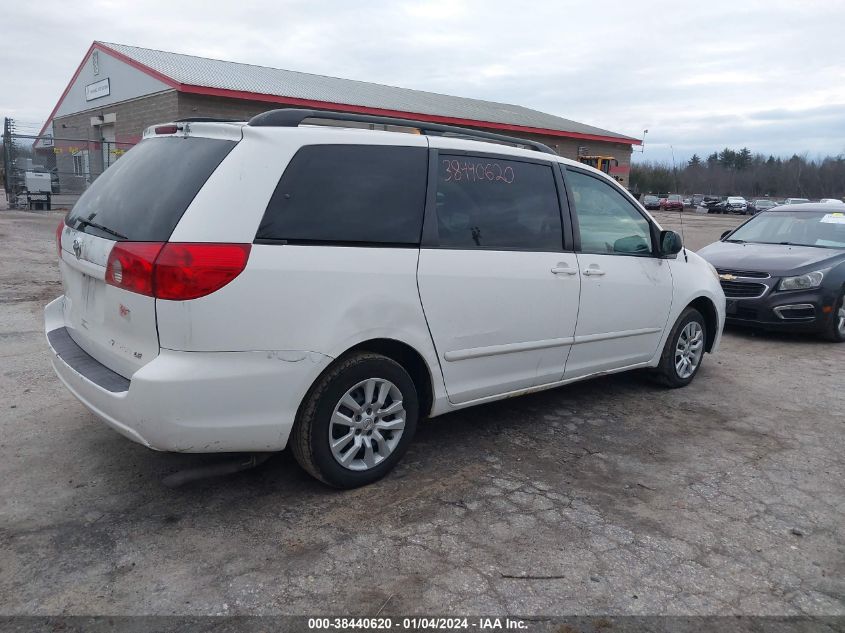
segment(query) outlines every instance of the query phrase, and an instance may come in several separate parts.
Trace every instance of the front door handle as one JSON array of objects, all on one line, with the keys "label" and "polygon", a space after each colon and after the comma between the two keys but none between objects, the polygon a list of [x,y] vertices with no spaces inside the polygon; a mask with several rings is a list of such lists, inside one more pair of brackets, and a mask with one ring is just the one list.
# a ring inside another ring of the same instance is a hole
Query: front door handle
[{"label": "front door handle", "polygon": [[551,272],[556,275],[576,275],[578,271],[574,268],[561,266],[558,266],[551,268]]},{"label": "front door handle", "polygon": [[602,276],[607,273],[599,268],[587,268],[582,271],[585,276]]}]

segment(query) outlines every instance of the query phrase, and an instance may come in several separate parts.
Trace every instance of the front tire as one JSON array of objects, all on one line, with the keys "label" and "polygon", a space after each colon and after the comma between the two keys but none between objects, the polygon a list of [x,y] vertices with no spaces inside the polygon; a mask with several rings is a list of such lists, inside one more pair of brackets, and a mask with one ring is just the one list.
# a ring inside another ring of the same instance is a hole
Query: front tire
[{"label": "front tire", "polygon": [[670,388],[677,388],[686,386],[692,382],[700,368],[705,350],[706,336],[706,323],[700,312],[694,308],[688,307],[680,316],[667,339],[660,361],[655,373],[657,380],[662,384]]},{"label": "front tire", "polygon": [[845,292],[844,290],[838,301],[834,307],[834,311],[831,317],[830,323],[823,335],[826,340],[840,343],[845,341]]},{"label": "front tire", "polygon": [[413,438],[419,415],[419,400],[414,382],[402,366],[387,357],[371,353],[357,353],[341,359],[319,378],[304,399],[291,433],[290,443],[295,459],[312,476],[333,487],[347,489],[370,484],[385,476],[399,461]]}]

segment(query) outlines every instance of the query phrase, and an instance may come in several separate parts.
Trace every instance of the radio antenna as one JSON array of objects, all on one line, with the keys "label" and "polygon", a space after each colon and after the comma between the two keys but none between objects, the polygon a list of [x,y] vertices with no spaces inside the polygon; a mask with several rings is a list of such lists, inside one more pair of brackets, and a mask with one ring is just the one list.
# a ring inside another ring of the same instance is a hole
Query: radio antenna
[{"label": "radio antenna", "polygon": [[[683,196],[682,198],[682,207],[679,211],[679,215],[681,234],[683,246],[683,251],[685,262],[688,262],[688,257],[685,244],[686,244],[683,220],[684,209],[683,204]],[[673,177],[674,187],[676,194],[680,195],[678,190],[677,171],[673,145],[670,144],[670,148],[671,152],[673,169]]]}]

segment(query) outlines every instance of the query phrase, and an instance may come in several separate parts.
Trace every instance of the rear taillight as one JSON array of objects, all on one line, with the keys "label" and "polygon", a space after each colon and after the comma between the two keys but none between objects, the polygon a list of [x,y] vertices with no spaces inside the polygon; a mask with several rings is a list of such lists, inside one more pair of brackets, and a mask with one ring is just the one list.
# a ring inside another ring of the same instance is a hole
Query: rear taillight
[{"label": "rear taillight", "polygon": [[65,220],[61,220],[56,229],[56,234],[57,252],[60,261],[62,257],[62,235],[65,225]]},{"label": "rear taillight", "polygon": [[160,299],[181,300],[195,299],[215,292],[236,278],[245,268],[251,248],[251,244],[210,244],[166,243],[157,259],[155,266],[155,296]]},{"label": "rear taillight", "polygon": [[105,277],[105,283],[133,292],[154,297],[154,267],[156,258],[162,249],[163,243],[141,242],[117,242],[112,248],[107,263]]},{"label": "rear taillight", "polygon": [[251,244],[228,244],[117,242],[112,250],[108,260],[105,279],[108,284],[134,292],[162,299],[175,300],[195,299],[215,292],[236,278],[245,268],[251,248]]}]

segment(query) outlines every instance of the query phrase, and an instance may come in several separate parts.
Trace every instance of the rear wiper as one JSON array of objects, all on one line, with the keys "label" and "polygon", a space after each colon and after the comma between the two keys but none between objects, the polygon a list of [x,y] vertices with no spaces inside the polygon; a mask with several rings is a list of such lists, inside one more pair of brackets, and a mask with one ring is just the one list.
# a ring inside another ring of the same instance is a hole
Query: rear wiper
[{"label": "rear wiper", "polygon": [[107,227],[104,226],[86,219],[79,218],[77,221],[77,227],[82,226],[89,226],[96,229],[104,232],[120,239],[128,239],[128,237]]}]

